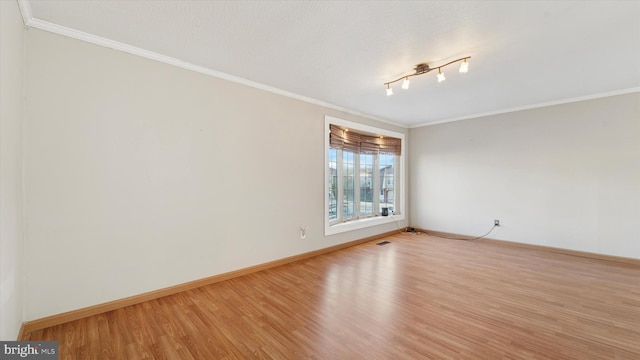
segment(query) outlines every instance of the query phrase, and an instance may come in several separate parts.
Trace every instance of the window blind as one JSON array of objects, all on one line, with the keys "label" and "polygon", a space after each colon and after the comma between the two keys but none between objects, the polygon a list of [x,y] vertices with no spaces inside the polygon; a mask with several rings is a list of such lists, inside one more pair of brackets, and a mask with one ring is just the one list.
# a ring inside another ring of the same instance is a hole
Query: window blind
[{"label": "window blind", "polygon": [[330,147],[333,148],[346,150],[361,153],[372,153],[376,154],[381,152],[390,153],[399,156],[401,155],[401,139],[390,137],[375,136],[344,129],[336,125],[330,124]]}]

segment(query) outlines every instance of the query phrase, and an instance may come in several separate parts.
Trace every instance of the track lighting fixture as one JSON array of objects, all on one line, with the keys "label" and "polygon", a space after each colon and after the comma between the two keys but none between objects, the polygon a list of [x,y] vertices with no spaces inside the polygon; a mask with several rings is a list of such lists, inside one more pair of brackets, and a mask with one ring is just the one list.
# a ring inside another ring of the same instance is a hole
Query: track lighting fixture
[{"label": "track lighting fixture", "polygon": [[460,73],[467,73],[469,68],[469,64],[468,59],[470,59],[470,56],[467,57],[459,58],[443,65],[436,67],[430,67],[428,64],[424,63],[416,65],[415,69],[413,74],[403,76],[395,80],[389,82],[383,83],[386,87],[386,95],[393,95],[393,90],[390,85],[399,81],[403,80],[401,88],[405,90],[409,88],[409,77],[426,74],[427,73],[437,69],[438,71],[437,78],[438,82],[442,82],[446,79],[441,69],[445,67],[454,63],[462,61],[459,69]]}]

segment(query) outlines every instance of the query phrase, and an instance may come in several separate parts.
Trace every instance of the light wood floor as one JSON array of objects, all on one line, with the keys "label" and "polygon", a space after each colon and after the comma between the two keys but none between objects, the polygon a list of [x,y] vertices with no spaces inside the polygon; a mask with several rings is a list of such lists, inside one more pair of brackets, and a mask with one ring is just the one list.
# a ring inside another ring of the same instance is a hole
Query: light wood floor
[{"label": "light wood floor", "polygon": [[424,235],[400,234],[386,239],[391,244],[376,246],[377,241],[261,272],[26,334],[26,340],[59,340],[61,359],[141,358],[194,359],[588,359],[640,359],[640,267],[631,265],[487,243],[439,239]]}]

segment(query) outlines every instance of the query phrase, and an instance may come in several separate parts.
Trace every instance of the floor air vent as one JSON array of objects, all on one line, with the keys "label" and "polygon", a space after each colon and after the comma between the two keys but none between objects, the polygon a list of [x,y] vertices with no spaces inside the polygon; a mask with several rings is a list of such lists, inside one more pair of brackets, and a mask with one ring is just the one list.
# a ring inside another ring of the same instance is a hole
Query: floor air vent
[{"label": "floor air vent", "polygon": [[384,241],[376,244],[379,245],[381,246],[384,245],[391,243],[388,241]]}]

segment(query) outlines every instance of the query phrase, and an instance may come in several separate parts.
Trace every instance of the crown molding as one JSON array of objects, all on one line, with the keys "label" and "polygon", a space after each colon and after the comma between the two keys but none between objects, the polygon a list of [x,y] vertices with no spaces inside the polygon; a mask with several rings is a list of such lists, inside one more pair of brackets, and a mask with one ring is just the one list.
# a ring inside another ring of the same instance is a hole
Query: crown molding
[{"label": "crown molding", "polygon": [[29,26],[29,24],[32,20],[33,19],[32,12],[30,4],[28,0],[17,0],[18,5],[23,19],[23,22],[25,26]]},{"label": "crown molding", "polygon": [[561,100],[540,103],[519,107],[511,108],[489,112],[482,113],[450,119],[413,125],[409,126],[409,128],[416,128],[435,125],[452,122],[473,119],[489,116],[502,114],[532,109],[565,104],[589,100],[627,94],[640,92],[640,86],[626,89],[607,92],[594,94],[578,97],[569,98]]},{"label": "crown molding", "polygon": [[408,125],[395,122],[368,114],[343,107],[320,100],[301,95],[232,75],[214,70],[164,55],[123,43],[42,20],[33,17],[30,4],[28,0],[17,0],[26,26],[38,29],[120,51],[182,68],[188,70],[236,83],[319,106],[362,117],[406,129]]}]

